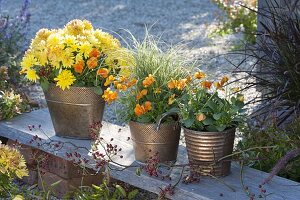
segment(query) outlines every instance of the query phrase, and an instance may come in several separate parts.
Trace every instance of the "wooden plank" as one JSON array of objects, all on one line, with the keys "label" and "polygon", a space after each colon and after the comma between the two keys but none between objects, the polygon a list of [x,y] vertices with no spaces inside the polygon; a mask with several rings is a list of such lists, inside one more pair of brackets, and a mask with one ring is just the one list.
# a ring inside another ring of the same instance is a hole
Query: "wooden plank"
[{"label": "wooden plank", "polygon": [[[47,109],[42,109],[30,113],[26,113],[9,121],[4,121],[0,122],[0,136],[6,137],[11,139],[20,141],[21,143],[37,147],[29,142],[34,135],[37,135],[45,141],[49,141],[49,138],[63,142],[70,142],[76,145],[90,149],[91,145],[91,141],[87,140],[78,140],[62,138],[55,136],[50,117]],[[228,176],[217,180],[207,177],[201,177],[200,183],[188,185],[181,183],[177,186],[175,194],[170,198],[179,200],[184,199],[188,200],[203,199],[203,200],[216,199],[232,200],[249,199],[241,186],[240,179],[240,166],[235,164],[232,168],[232,173]],[[179,169],[173,169],[171,174],[172,182],[162,180],[150,177],[143,173],[138,177],[135,173],[135,168],[128,168],[122,171],[111,171],[112,178],[125,182],[148,191],[153,192],[158,194],[160,191],[159,187],[164,187],[171,183],[176,182],[180,176]],[[135,164],[134,158],[134,154],[131,142],[126,139],[131,136],[128,126],[122,127],[105,122],[103,122],[103,128],[100,135],[109,142],[111,138],[115,139],[111,142],[122,148],[123,159],[118,158],[114,161],[127,165]],[[277,199],[300,200],[300,186],[294,186],[300,183],[298,183],[279,177],[275,177],[272,181],[264,187],[267,194],[272,193],[267,199]],[[245,167],[244,172],[244,181],[249,190],[259,196],[259,186],[261,182],[268,174],[260,171]],[[74,145],[67,145],[59,151],[52,152],[51,149],[43,149],[51,153],[66,159],[65,153],[75,151]],[[187,163],[187,156],[185,148],[181,145],[179,149],[178,160],[177,164]],[[38,131],[30,131],[27,125],[33,125],[37,126],[41,124],[43,129],[47,136]],[[234,188],[237,191],[233,192],[224,185],[219,182],[222,181]],[[75,150],[85,155],[87,151],[79,149]],[[121,168],[113,164],[110,166]]]}]

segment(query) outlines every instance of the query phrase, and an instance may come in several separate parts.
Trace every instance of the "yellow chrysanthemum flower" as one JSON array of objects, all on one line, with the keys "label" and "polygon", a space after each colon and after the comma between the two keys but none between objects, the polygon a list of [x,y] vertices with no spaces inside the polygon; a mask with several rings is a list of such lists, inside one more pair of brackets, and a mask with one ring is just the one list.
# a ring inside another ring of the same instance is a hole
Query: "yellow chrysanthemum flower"
[{"label": "yellow chrysanthemum flower", "polygon": [[32,69],[28,69],[26,72],[26,78],[31,81],[36,82],[39,78],[39,77],[36,72],[36,71]]},{"label": "yellow chrysanthemum flower", "polygon": [[32,52],[26,52],[26,53],[21,62],[22,71],[23,70],[27,70],[31,68],[33,66],[38,64],[37,59],[34,57],[35,56],[30,53]]},{"label": "yellow chrysanthemum flower", "polygon": [[91,52],[93,48],[91,44],[86,42],[82,44],[79,46],[79,52],[85,57],[83,58],[88,58],[90,53]]},{"label": "yellow chrysanthemum flower", "polygon": [[54,47],[57,46],[61,44],[61,36],[57,33],[53,34],[52,34],[48,37],[47,41],[47,45],[50,47]]},{"label": "yellow chrysanthemum flower", "polygon": [[64,89],[66,88],[70,89],[68,88],[73,84],[76,79],[75,77],[70,70],[62,70],[62,72],[55,78],[53,79],[58,82],[57,83],[56,85],[60,87],[62,90],[66,90]]},{"label": "yellow chrysanthemum flower", "polygon": [[63,52],[61,62],[62,60],[62,64],[64,68],[71,68],[74,63],[74,56],[72,52],[68,49],[65,49]]},{"label": "yellow chrysanthemum flower", "polygon": [[75,19],[71,21],[66,24],[65,28],[64,28],[66,33],[73,35],[75,35],[75,36],[83,33],[84,28],[87,26],[87,23],[83,23],[83,21],[78,19]]},{"label": "yellow chrysanthemum flower", "polygon": [[19,151],[14,148],[9,147],[5,145],[0,144],[0,173],[7,175],[10,179],[12,179],[16,177],[21,178],[25,176],[28,176],[28,170],[27,170],[25,161],[23,157],[20,153]]}]

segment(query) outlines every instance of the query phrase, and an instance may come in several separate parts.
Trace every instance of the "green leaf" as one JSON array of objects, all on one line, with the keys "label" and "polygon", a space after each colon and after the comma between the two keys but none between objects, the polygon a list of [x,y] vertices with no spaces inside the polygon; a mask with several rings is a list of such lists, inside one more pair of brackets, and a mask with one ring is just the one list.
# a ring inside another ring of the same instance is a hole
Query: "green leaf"
[{"label": "green leaf", "polygon": [[214,115],[213,113],[213,117],[215,120],[219,120],[221,118],[222,114],[223,113],[215,113]]},{"label": "green leaf", "polygon": [[139,176],[141,175],[141,169],[138,167],[136,170],[136,175]]},{"label": "green leaf", "polygon": [[121,197],[126,197],[126,195],[127,197],[126,192],[122,186],[118,185],[114,186],[116,187],[117,191],[119,191],[119,193],[123,196]]},{"label": "green leaf", "polygon": [[214,122],[214,120],[210,118],[206,118],[202,123],[205,125],[212,125]]},{"label": "green leaf", "polygon": [[213,110],[215,110],[217,108],[217,104],[212,101],[210,101],[206,104]]},{"label": "green leaf", "polygon": [[213,132],[218,131],[216,127],[214,125],[210,125],[209,127],[208,125],[206,129],[209,131]]},{"label": "green leaf", "polygon": [[224,125],[219,125],[221,126],[216,126],[216,129],[220,132],[225,130],[226,128],[226,126]]},{"label": "green leaf", "polygon": [[62,180],[60,180],[56,181],[56,182],[51,184],[51,187],[53,187],[59,184]]},{"label": "green leaf", "polygon": [[184,127],[185,126],[187,128],[191,127],[194,123],[195,120],[191,118],[187,118],[189,119],[183,120]]},{"label": "green leaf", "polygon": [[96,87],[95,86],[94,91],[97,95],[102,95],[103,93],[103,89],[100,87]]},{"label": "green leaf", "polygon": [[43,90],[43,91],[47,91],[49,87],[50,84],[49,83],[47,79],[43,78],[41,78],[40,84]]},{"label": "green leaf", "polygon": [[129,199],[127,200],[131,200],[134,199],[139,192],[139,191],[140,190],[136,189],[130,192],[129,193],[127,198]]}]

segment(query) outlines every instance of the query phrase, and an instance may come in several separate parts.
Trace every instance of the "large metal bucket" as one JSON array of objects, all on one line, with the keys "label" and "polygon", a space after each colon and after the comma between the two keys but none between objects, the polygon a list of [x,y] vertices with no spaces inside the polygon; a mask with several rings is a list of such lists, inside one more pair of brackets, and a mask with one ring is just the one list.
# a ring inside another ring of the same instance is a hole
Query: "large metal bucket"
[{"label": "large metal bucket", "polygon": [[90,130],[89,126],[96,122],[101,122],[103,115],[105,103],[101,96],[97,95],[94,91],[94,88],[88,87],[70,87],[70,89],[62,90],[58,86],[51,85],[46,92],[44,91],[46,100],[49,110],[55,131],[57,136],[69,138],[84,139],[90,139],[91,137],[89,130]]},{"label": "large metal bucket", "polygon": [[191,165],[191,170],[196,173],[202,175],[208,175],[208,174],[219,177],[228,175],[230,172],[231,163],[230,161],[230,157],[218,162],[217,161],[225,156],[232,154],[235,135],[235,128],[229,129],[222,132],[205,132],[195,131],[184,128],[183,127],[189,161]]},{"label": "large metal bucket", "polygon": [[133,142],[133,145],[135,153],[135,157],[137,161],[144,163],[151,157],[153,157],[157,152],[161,163],[162,162],[172,161],[172,162],[176,161],[179,142],[181,129],[179,122],[164,123],[160,125],[159,131],[156,130],[157,124],[147,124],[130,121],[129,125]]}]

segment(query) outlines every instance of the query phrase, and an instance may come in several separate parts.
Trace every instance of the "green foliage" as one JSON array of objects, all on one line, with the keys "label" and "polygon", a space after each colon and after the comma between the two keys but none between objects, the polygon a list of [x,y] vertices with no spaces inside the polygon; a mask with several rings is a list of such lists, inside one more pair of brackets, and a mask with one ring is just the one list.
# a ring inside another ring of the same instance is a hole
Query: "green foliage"
[{"label": "green foliage", "polygon": [[[152,123],[161,117],[161,115],[174,106],[168,103],[169,99],[173,93],[168,87],[168,83],[172,80],[183,79],[188,76],[187,71],[189,67],[189,64],[185,58],[180,53],[180,48],[169,46],[162,42],[157,38],[148,34],[146,29],[146,35],[143,41],[139,41],[132,36],[132,47],[130,47],[131,54],[133,55],[135,64],[131,71],[131,79],[136,79],[138,83],[122,94],[120,102],[124,107],[119,116],[125,121],[129,121],[131,120],[144,123]],[[136,115],[135,110],[137,104],[142,105],[146,102],[150,102],[152,106],[151,110],[139,116]],[[152,75],[155,80],[150,86],[145,86],[143,82],[148,77]],[[147,94],[138,99],[137,96],[142,90],[147,90]],[[182,94],[179,92],[175,95],[178,97]]]},{"label": "green foliage", "polygon": [[[281,158],[285,155],[290,151],[300,147],[300,119],[298,119],[283,129],[279,128],[274,125],[269,127],[264,130],[251,129],[245,126],[242,130],[242,140],[238,143],[237,148],[238,151],[246,150],[246,149],[254,147],[275,146],[275,148],[269,149],[256,149],[251,151],[245,152],[243,156],[247,158],[251,158],[258,157],[262,159],[249,161],[248,160],[247,164],[252,167],[256,169],[264,171],[269,173],[278,161]],[[285,178],[300,182],[300,156],[297,156],[286,165],[284,169],[280,171],[278,175]]]},{"label": "green foliage", "polygon": [[183,126],[190,129],[198,131],[223,131],[226,129],[237,126],[237,124],[242,121],[242,117],[241,113],[245,110],[242,109],[244,105],[240,95],[233,96],[229,99],[220,96],[217,91],[210,93],[207,89],[199,87],[195,87],[189,88],[185,95],[180,100],[180,112],[182,120]]},{"label": "green foliage", "polygon": [[[299,109],[300,90],[298,89],[300,86],[299,65],[300,61],[300,26],[299,9],[296,4],[278,8],[279,1],[266,0],[265,19],[261,24],[264,30],[258,33],[258,44],[248,49],[242,54],[245,55],[245,62],[249,61],[249,59],[256,61],[247,68],[240,68],[239,66],[246,66],[241,63],[239,65],[235,71],[240,73],[244,77],[243,80],[238,80],[246,83],[244,86],[245,90],[254,90],[263,94],[259,97],[254,98],[249,102],[264,102],[263,106],[265,111],[275,112],[281,109],[285,112],[291,109],[292,113],[296,113]],[[279,115],[278,124],[285,122],[285,115]]]},{"label": "green foliage", "polygon": [[226,12],[226,20],[224,20],[223,24],[216,29],[212,34],[213,35],[215,34],[223,36],[229,34],[240,32],[244,32],[244,38],[245,42],[251,44],[255,44],[256,40],[256,35],[255,35],[257,27],[257,14],[256,12],[252,12],[251,9],[256,10],[257,4],[256,0],[247,1],[243,0],[240,5],[233,0],[229,1],[219,0],[214,0],[215,3],[222,9]]},{"label": "green foliage", "polygon": [[124,188],[120,185],[117,184],[112,187],[109,187],[105,181],[100,185],[99,186],[95,185],[92,185],[92,187],[83,187],[75,193],[74,198],[76,200],[97,200],[101,199],[106,200],[113,200],[124,199],[131,200],[135,199],[136,195],[138,194],[138,190],[136,189],[129,192],[126,192]]}]

